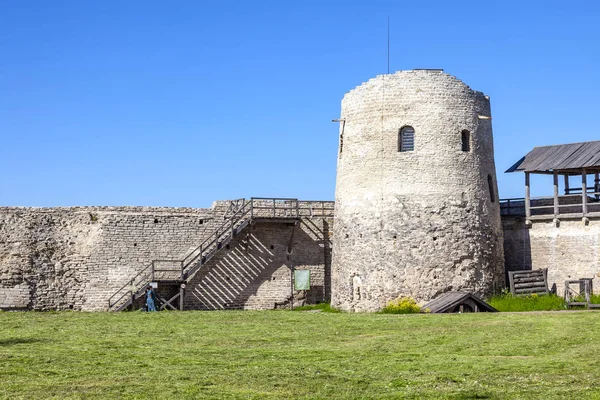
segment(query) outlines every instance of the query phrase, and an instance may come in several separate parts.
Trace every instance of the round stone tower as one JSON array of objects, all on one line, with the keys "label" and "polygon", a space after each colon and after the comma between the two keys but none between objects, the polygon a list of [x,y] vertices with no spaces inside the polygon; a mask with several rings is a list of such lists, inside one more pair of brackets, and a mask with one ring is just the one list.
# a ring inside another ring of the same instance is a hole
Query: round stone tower
[{"label": "round stone tower", "polygon": [[348,92],[342,100],[337,176],[332,268],[332,305],[347,311],[375,311],[399,296],[410,296],[421,303],[449,290],[463,290],[485,295],[495,291],[504,281],[503,244],[493,150],[493,141],[489,97],[471,89],[460,80],[439,70],[412,70],[378,76]]}]

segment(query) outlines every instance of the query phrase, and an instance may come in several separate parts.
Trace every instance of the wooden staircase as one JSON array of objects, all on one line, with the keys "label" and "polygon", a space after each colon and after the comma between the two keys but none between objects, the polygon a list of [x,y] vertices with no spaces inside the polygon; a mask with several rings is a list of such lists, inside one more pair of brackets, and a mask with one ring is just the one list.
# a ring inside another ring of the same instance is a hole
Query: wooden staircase
[{"label": "wooden staircase", "polygon": [[[234,200],[229,202],[229,207],[224,215],[224,222],[219,226],[194,249],[181,260],[153,260],[150,264],[135,275],[108,299],[108,311],[121,311],[134,304],[134,302],[145,294],[145,288],[152,282],[158,281],[181,285],[186,284],[193,278],[195,274],[228,244],[233,238],[254,222],[258,220],[267,220],[272,221],[319,217],[333,217],[334,202],[328,201],[301,201],[289,198],[251,198],[250,200],[242,199]],[[182,307],[183,287],[180,292],[166,302],[170,308],[175,309],[172,303],[176,298],[180,296],[180,310]],[[168,269],[160,266],[164,264],[169,264]]]}]

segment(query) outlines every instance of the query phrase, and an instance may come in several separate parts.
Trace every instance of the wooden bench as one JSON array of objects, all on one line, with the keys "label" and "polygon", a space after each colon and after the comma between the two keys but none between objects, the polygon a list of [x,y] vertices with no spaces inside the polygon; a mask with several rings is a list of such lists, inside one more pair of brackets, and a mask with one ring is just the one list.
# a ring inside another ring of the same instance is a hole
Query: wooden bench
[{"label": "wooden bench", "polygon": [[540,293],[549,294],[547,278],[547,268],[545,269],[518,271],[509,271],[509,279],[511,294],[516,295],[538,294]]}]

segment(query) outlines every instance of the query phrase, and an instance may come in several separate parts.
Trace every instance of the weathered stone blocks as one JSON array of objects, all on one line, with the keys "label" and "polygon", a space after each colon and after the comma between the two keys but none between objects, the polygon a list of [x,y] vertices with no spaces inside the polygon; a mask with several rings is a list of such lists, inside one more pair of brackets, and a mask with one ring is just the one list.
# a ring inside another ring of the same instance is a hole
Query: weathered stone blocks
[{"label": "weathered stone blocks", "polygon": [[[377,311],[388,301],[400,295],[407,295],[423,302],[447,290],[467,290],[486,295],[504,284],[502,235],[493,153],[493,143],[489,99],[482,93],[474,91],[458,79],[439,71],[414,70],[379,76],[347,93],[342,102],[337,180],[332,269],[332,305],[350,311]],[[399,151],[400,129],[408,126],[414,129],[414,151]]]},{"label": "weathered stone blocks", "polygon": [[[94,311],[106,310],[108,298],[154,260],[181,260],[222,224],[231,203],[219,200],[209,209],[150,207],[87,207],[31,208],[0,207],[0,309],[54,310],[67,309]],[[333,221],[309,216],[294,225],[264,221],[247,227],[219,252],[187,285],[184,302],[186,309],[221,309],[225,308],[266,309],[290,306],[292,293],[291,268],[312,270],[312,288],[306,293],[294,293],[295,300],[314,303],[327,300],[329,294],[330,248],[329,227]],[[169,290],[160,283],[159,290]],[[160,267],[169,268],[168,262]],[[296,233],[291,237],[295,225]]]}]

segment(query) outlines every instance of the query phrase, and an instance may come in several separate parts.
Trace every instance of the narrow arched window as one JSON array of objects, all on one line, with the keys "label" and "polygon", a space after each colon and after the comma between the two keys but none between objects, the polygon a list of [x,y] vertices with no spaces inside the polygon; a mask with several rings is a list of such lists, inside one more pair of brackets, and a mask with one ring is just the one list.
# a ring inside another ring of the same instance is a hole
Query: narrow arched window
[{"label": "narrow arched window", "polygon": [[401,128],[399,132],[398,149],[399,152],[414,151],[414,140],[415,132],[413,127],[406,126]]},{"label": "narrow arched window", "polygon": [[495,196],[493,180],[492,176],[488,174],[487,178],[490,197],[491,202],[494,203],[495,201]]},{"label": "narrow arched window", "polygon": [[462,145],[461,148],[463,152],[470,152],[471,147],[470,142],[470,132],[467,130],[463,130],[461,133],[461,141]]}]

